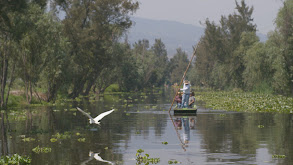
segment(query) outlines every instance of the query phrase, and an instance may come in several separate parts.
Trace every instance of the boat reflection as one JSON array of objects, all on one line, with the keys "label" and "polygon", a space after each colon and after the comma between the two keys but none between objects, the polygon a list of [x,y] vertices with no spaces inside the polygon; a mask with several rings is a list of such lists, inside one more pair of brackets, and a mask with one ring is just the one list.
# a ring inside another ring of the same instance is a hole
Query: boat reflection
[{"label": "boat reflection", "polygon": [[[192,116],[186,117],[188,116],[180,117],[176,116],[176,117],[174,120],[173,118],[170,113],[169,116],[173,124],[179,140],[181,142],[183,150],[186,151],[186,147],[188,147],[188,144],[190,140],[190,129],[195,129],[196,117],[197,116]],[[183,133],[180,135],[181,131]],[[180,130],[180,134],[179,132]]]},{"label": "boat reflection", "polygon": [[175,126],[177,130],[182,130],[182,128],[183,126],[182,141],[186,147],[190,140],[190,129],[194,129],[195,127],[195,121],[196,121],[195,117],[184,117],[180,118],[177,118],[174,120]]}]

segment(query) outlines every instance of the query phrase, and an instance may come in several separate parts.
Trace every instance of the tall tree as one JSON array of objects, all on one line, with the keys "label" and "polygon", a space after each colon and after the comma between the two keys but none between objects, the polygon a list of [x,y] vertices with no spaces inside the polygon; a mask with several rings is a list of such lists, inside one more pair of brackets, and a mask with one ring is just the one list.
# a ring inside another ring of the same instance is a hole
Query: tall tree
[{"label": "tall tree", "polygon": [[[41,74],[48,64],[53,65],[50,62],[54,60],[65,49],[61,46],[65,41],[61,39],[61,33],[60,35],[61,25],[56,21],[55,21],[50,13],[44,13],[44,10],[40,8],[40,6],[36,4],[30,4],[28,9],[18,20],[14,20],[19,22],[18,26],[23,27],[25,31],[24,32],[21,40],[19,41],[20,45],[20,59],[18,64],[19,75],[25,83],[25,91],[27,98],[27,102],[31,104],[32,98],[32,94],[34,91],[34,89],[40,79]],[[53,79],[48,81],[54,81]]]},{"label": "tall tree", "polygon": [[155,85],[159,86],[164,84],[167,78],[168,74],[168,62],[167,51],[164,44],[161,40],[162,39],[155,39],[155,42],[151,49],[153,52],[155,56],[154,60],[155,66],[154,74],[153,75],[151,79],[153,79],[152,81]]},{"label": "tall tree", "polygon": [[112,42],[116,40],[121,36],[123,32],[131,26],[131,22],[128,14],[135,12],[138,7],[138,2],[133,2],[130,0],[115,0],[111,1],[105,0],[87,0],[83,1],[75,0],[56,0],[58,6],[67,14],[63,22],[65,26],[64,31],[66,36],[67,36],[73,47],[69,55],[73,58],[72,70],[72,75],[73,88],[70,96],[74,98],[83,92],[84,89],[89,89],[94,85],[102,70],[105,67],[111,62],[111,57],[106,55],[107,49],[112,46]]},{"label": "tall tree", "polygon": [[277,32],[281,35],[281,43],[283,46],[282,57],[277,58],[281,66],[283,61],[284,63],[283,67],[279,66],[279,68],[283,68],[282,70],[284,71],[283,75],[289,75],[287,76],[281,76],[283,77],[284,85],[288,88],[292,95],[293,95],[293,27],[293,1],[292,0],[288,0],[284,1],[283,6],[279,11],[276,21],[277,29],[276,27]]},{"label": "tall tree", "polygon": [[17,59],[18,45],[18,41],[21,36],[22,31],[20,26],[19,28],[16,23],[15,25],[12,20],[16,18],[26,10],[27,6],[27,1],[23,0],[8,1],[0,1],[0,65],[0,98],[1,108],[7,108],[7,105],[9,96],[9,92],[15,78],[15,68]]},{"label": "tall tree", "polygon": [[223,89],[232,87],[243,88],[243,83],[242,74],[244,70],[243,58],[245,51],[240,46],[241,37],[243,33],[247,33],[252,32],[255,36],[256,26],[252,23],[253,19],[252,20],[253,7],[248,7],[244,0],[242,0],[240,4],[236,1],[236,7],[237,13],[230,14],[228,17],[222,16],[220,21],[220,25],[216,25],[208,20],[205,21],[206,27],[204,35],[201,39],[201,43],[199,49],[202,54],[197,53],[197,58],[195,64],[196,74],[198,74],[197,79],[203,79],[196,82],[198,83],[203,83],[210,86]]},{"label": "tall tree", "polygon": [[170,80],[171,83],[177,83],[179,84],[185,71],[187,66],[188,66],[189,60],[188,60],[186,52],[184,52],[180,47],[179,49],[178,47],[177,52],[170,60],[170,64],[169,68],[171,73]]}]

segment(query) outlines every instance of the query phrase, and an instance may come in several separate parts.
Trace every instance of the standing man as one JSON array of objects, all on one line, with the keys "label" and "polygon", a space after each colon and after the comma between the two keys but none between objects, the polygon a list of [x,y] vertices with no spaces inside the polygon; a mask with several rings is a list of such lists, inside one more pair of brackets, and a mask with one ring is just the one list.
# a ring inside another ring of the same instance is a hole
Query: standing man
[{"label": "standing man", "polygon": [[190,91],[190,86],[191,86],[188,80],[184,80],[184,84],[182,89],[179,89],[183,91],[182,102],[182,103],[181,107],[183,108],[187,108],[189,104],[188,105],[189,101]]}]

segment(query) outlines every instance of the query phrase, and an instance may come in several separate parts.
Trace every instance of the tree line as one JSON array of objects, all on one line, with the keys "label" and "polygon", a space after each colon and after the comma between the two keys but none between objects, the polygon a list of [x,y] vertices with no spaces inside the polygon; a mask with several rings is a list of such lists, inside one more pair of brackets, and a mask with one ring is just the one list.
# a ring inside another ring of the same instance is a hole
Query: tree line
[{"label": "tree line", "polygon": [[[29,1],[25,0],[5,1],[0,1],[0,61],[1,65],[0,70],[0,88],[1,108],[6,108],[11,89],[19,88],[24,91],[27,102],[31,103],[34,94],[45,93],[44,99],[49,102],[55,100],[57,96],[74,98],[80,95],[88,96],[90,92],[98,93],[102,93],[112,84],[118,84],[121,91],[136,91],[148,87],[161,86],[167,82],[174,82],[181,78],[176,73],[172,73],[172,69],[180,73],[179,67],[184,68],[188,61],[187,55],[183,50],[179,49],[172,62],[167,57],[167,52],[164,44],[160,39],[156,39],[154,45],[150,46],[148,40],[143,39],[138,41],[133,45],[129,45],[126,38],[124,43],[120,41],[122,37],[132,24],[130,17],[139,7],[138,3],[131,0],[55,0],[51,1],[43,0],[35,0]],[[60,14],[64,13],[65,17],[61,19]]]},{"label": "tree line", "polygon": [[236,1],[236,12],[227,16],[222,16],[219,23],[212,22],[207,19],[205,22],[206,27],[204,34],[200,40],[197,56],[191,76],[196,85],[207,86],[217,89],[239,89],[249,91],[263,91],[273,93],[288,95],[293,95],[293,7],[293,0],[285,0],[282,7],[279,11],[275,21],[276,29],[268,33],[268,40],[260,43],[259,38],[256,34],[256,26],[253,22],[252,14],[254,8],[247,6],[244,0],[239,3]]}]

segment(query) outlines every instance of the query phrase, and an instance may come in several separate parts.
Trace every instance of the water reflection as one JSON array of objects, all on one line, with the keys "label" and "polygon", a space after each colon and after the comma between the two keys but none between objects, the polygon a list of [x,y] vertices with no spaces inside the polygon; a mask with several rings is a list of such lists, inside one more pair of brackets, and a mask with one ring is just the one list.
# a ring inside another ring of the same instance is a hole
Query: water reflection
[{"label": "water reflection", "polygon": [[[8,144],[6,132],[6,128],[4,120],[5,120],[5,117],[8,117],[3,114],[5,113],[1,113],[1,126],[0,124],[1,128],[1,153],[0,157],[2,155],[7,155],[8,153]],[[7,120],[8,122],[8,119]]]},{"label": "water reflection", "polygon": [[[174,121],[174,125],[177,132],[178,130],[182,132],[182,135],[181,134],[180,140],[185,147],[188,147],[188,144],[190,140],[190,129],[195,129],[196,117],[197,116],[194,116],[190,117],[184,117],[178,118],[177,116],[175,120]],[[183,131],[182,131],[182,127],[183,127]],[[173,120],[172,117],[171,120]]]}]

